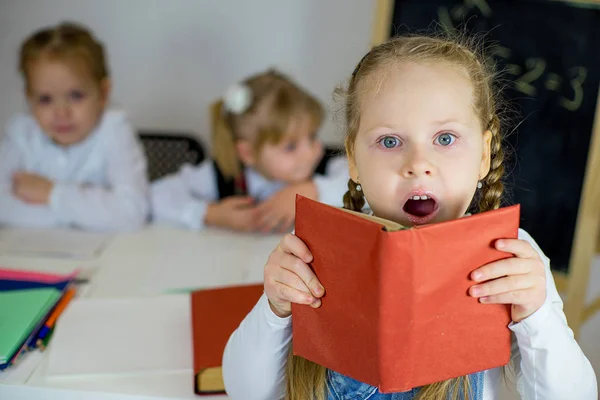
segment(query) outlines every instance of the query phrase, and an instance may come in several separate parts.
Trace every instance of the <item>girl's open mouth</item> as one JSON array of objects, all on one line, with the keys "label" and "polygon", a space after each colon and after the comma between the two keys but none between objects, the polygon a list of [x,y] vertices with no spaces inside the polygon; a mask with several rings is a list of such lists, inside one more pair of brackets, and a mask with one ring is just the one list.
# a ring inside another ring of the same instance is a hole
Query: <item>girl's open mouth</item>
[{"label": "girl's open mouth", "polygon": [[437,202],[434,198],[428,195],[420,194],[414,194],[409,197],[404,204],[403,210],[407,217],[413,224],[418,225],[429,223],[436,215],[439,209]]}]

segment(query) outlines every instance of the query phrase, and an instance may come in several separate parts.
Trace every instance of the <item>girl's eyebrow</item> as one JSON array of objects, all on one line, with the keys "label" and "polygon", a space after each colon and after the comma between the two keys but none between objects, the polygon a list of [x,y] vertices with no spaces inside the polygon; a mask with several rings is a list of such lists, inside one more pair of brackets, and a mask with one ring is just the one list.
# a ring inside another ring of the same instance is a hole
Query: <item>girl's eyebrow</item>
[{"label": "girl's eyebrow", "polygon": [[387,129],[395,131],[397,130],[396,128],[389,124],[378,124],[380,125],[375,125],[364,131],[365,133],[369,134],[373,132],[374,131],[381,129]]},{"label": "girl's eyebrow", "polygon": [[442,125],[448,123],[459,123],[461,122],[454,118],[448,118],[446,119],[434,121],[435,124]]}]

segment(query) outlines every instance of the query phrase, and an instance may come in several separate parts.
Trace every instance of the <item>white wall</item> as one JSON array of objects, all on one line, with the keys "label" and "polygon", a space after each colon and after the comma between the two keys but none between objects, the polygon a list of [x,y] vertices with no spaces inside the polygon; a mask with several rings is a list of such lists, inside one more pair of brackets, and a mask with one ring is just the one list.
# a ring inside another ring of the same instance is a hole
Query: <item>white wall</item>
[{"label": "white wall", "polygon": [[[246,76],[271,66],[279,67],[315,94],[328,106],[332,105],[331,94],[334,87],[345,80],[369,46],[375,2],[362,0],[74,0],[0,0],[0,124],[2,128],[13,113],[27,109],[22,94],[22,82],[16,70],[18,48],[25,37],[40,27],[66,20],[73,20],[88,25],[106,46],[114,85],[112,102],[126,109],[135,125],[140,128],[177,129],[191,131],[208,139],[208,105],[232,83]],[[321,136],[325,142],[340,140],[339,122],[333,125],[330,114]]]}]

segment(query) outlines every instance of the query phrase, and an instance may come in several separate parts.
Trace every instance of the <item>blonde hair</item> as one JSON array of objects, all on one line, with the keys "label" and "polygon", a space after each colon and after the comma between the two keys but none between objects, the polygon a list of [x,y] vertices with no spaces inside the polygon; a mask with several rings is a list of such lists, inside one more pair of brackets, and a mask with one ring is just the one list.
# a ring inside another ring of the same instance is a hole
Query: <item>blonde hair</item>
[{"label": "blonde hair", "polygon": [[97,40],[88,29],[80,25],[69,22],[65,22],[56,26],[44,28],[35,32],[22,43],[21,47],[18,68],[25,81],[27,90],[29,90],[29,70],[32,64],[43,58],[55,59],[67,62],[78,61],[84,66],[94,80],[99,84],[110,76],[102,43]]},{"label": "blonde hair", "polygon": [[[405,62],[427,63],[434,62],[446,62],[458,67],[468,75],[473,86],[474,107],[484,129],[492,132],[490,173],[481,181],[482,187],[477,207],[480,212],[499,208],[503,191],[502,179],[504,170],[503,164],[504,158],[495,91],[493,67],[483,55],[472,43],[462,40],[423,36],[401,36],[392,39],[372,49],[358,64],[351,77],[345,94],[346,136],[346,148],[349,157],[353,155],[354,145],[360,122],[361,98],[366,90],[374,90],[365,83],[367,77],[372,77],[375,73],[398,63]],[[291,349],[287,365],[287,400],[326,400],[326,368],[299,357],[293,355]],[[424,400],[436,400],[459,399],[464,393],[466,398],[471,397],[470,381],[467,375],[421,387],[417,399]],[[356,189],[357,183],[349,179],[348,190],[344,196],[344,208],[360,211],[365,203],[362,193]]]},{"label": "blonde hair", "polygon": [[317,130],[321,124],[324,112],[322,107],[318,100],[306,91],[301,88],[288,77],[275,70],[271,69],[265,72],[247,78],[242,84],[250,90],[252,95],[252,102],[248,109],[238,114],[226,110],[223,100],[216,102],[211,108],[212,132],[212,151],[214,160],[224,176],[229,179],[238,177],[241,172],[241,163],[236,148],[236,142],[241,139],[247,140],[251,142],[256,152],[266,143],[278,144],[288,132],[291,120],[299,115],[304,113],[310,116],[313,130]]}]

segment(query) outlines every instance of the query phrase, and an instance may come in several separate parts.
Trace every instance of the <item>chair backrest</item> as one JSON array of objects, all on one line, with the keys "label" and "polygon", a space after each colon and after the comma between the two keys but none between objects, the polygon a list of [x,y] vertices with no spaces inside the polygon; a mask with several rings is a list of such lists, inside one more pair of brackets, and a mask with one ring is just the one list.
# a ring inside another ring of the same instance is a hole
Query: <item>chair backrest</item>
[{"label": "chair backrest", "polygon": [[148,161],[148,172],[149,180],[153,181],[171,173],[177,172],[182,165],[186,163],[197,165],[205,159],[206,153],[203,146],[200,141],[190,134],[177,132],[170,133],[157,131],[140,131],[139,136],[143,145]]}]

